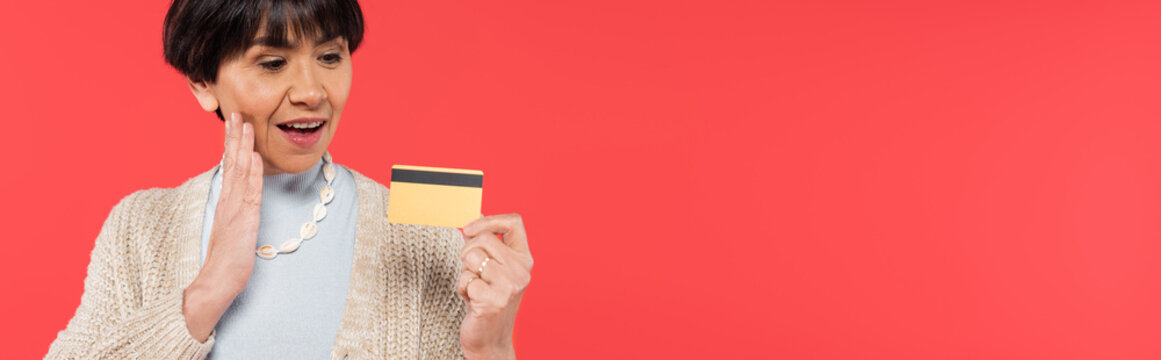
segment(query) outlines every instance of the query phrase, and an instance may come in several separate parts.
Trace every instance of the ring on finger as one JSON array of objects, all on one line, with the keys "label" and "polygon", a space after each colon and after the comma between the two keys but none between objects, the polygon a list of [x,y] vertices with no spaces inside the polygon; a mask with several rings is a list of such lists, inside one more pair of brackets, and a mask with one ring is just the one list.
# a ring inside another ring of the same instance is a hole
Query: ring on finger
[{"label": "ring on finger", "polygon": [[481,264],[478,268],[477,273],[479,275],[482,277],[483,270],[492,258],[491,257],[487,257]]},{"label": "ring on finger", "polygon": [[470,286],[471,282],[480,278],[477,276],[471,276],[471,277],[464,287],[466,289]]}]

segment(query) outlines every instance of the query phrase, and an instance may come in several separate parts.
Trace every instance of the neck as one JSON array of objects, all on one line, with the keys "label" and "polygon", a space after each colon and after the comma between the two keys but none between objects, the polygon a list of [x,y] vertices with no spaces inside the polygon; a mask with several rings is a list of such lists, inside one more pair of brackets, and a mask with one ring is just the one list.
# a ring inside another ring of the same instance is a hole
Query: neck
[{"label": "neck", "polygon": [[281,172],[273,174],[266,174],[263,179],[264,196],[275,193],[292,194],[304,194],[304,196],[311,197],[317,196],[316,192],[320,183],[324,182],[321,169],[323,162],[321,159],[311,167],[300,173],[295,173]]},{"label": "neck", "polygon": [[280,168],[276,167],[271,163],[264,159],[263,162],[263,175],[266,176],[288,174],[302,174],[313,170],[317,170],[319,166],[319,162],[322,159],[316,158],[314,163],[312,163],[307,167],[296,172],[294,171],[287,171]]}]

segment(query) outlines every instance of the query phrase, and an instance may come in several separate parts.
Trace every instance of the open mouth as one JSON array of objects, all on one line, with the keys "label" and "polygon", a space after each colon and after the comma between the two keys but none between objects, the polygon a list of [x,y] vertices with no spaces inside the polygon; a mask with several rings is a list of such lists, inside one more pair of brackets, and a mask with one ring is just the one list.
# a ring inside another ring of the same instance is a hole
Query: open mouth
[{"label": "open mouth", "polygon": [[321,129],[325,125],[326,121],[314,121],[312,122],[308,122],[290,123],[277,125],[278,128],[292,136],[308,136],[313,134]]},{"label": "open mouth", "polygon": [[320,118],[318,119],[304,119],[276,125],[281,131],[286,139],[297,145],[305,148],[309,148],[315,145],[322,138],[322,130],[326,125],[327,121]]}]

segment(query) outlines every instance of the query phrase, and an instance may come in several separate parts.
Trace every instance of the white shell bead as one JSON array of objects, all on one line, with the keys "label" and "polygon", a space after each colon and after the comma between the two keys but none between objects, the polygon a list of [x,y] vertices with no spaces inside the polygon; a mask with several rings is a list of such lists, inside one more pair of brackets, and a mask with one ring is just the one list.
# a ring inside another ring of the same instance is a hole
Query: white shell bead
[{"label": "white shell bead", "polygon": [[323,170],[324,178],[328,185],[332,183],[335,176],[335,172],[334,167],[328,163],[323,166]]},{"label": "white shell bead", "polygon": [[320,192],[320,199],[323,204],[328,204],[334,197],[334,191],[332,187],[328,185],[322,188]]},{"label": "white shell bead", "polygon": [[265,259],[273,259],[277,254],[277,250],[271,245],[262,245],[257,251],[257,255]]},{"label": "white shell bead", "polygon": [[299,248],[301,241],[299,238],[291,238],[283,243],[278,250],[282,253],[288,253],[293,252]]},{"label": "white shell bead", "polygon": [[313,218],[314,222],[318,222],[327,216],[327,211],[326,206],[320,203],[315,206],[313,213]]},{"label": "white shell bead", "polygon": [[[312,238],[317,234],[318,228],[316,223],[326,217],[327,211],[325,205],[332,201],[335,195],[334,190],[330,185],[332,184],[336,174],[329,152],[324,152],[323,157],[325,163],[323,167],[323,173],[326,184],[320,191],[320,204],[316,204],[312,213],[313,217],[313,221],[304,223],[300,230],[300,237],[296,238],[292,238],[282,243],[279,248],[269,245],[263,245],[256,250],[256,254],[260,257],[267,260],[273,259],[280,253],[290,253],[295,251],[300,247],[302,242]],[[225,156],[224,154],[221,163],[224,162]]]},{"label": "white shell bead", "polygon": [[300,231],[300,236],[302,240],[307,240],[311,238],[316,235],[317,231],[317,225],[312,222],[306,222],[302,227]]}]

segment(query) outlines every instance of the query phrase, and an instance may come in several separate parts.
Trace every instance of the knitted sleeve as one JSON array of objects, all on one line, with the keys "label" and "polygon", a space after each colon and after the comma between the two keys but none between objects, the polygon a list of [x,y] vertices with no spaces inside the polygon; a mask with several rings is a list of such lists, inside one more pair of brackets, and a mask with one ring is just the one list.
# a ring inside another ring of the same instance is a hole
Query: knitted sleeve
[{"label": "knitted sleeve", "polygon": [[452,228],[432,228],[433,235],[428,238],[434,240],[423,252],[427,255],[427,269],[421,299],[421,339],[420,343],[423,348],[420,353],[422,359],[464,359],[460,341],[460,329],[465,312],[465,301],[456,293],[456,286],[461,267],[460,252],[464,245],[464,240],[459,230]]},{"label": "knitted sleeve", "polygon": [[183,313],[183,293],[181,289],[151,296],[145,296],[141,284],[145,269],[133,248],[129,224],[143,211],[132,211],[141,191],[123,199],[111,212],[98,235],[88,268],[81,303],[66,328],[58,333],[45,359],[204,359],[213,345],[213,332],[204,344],[189,334]]}]

